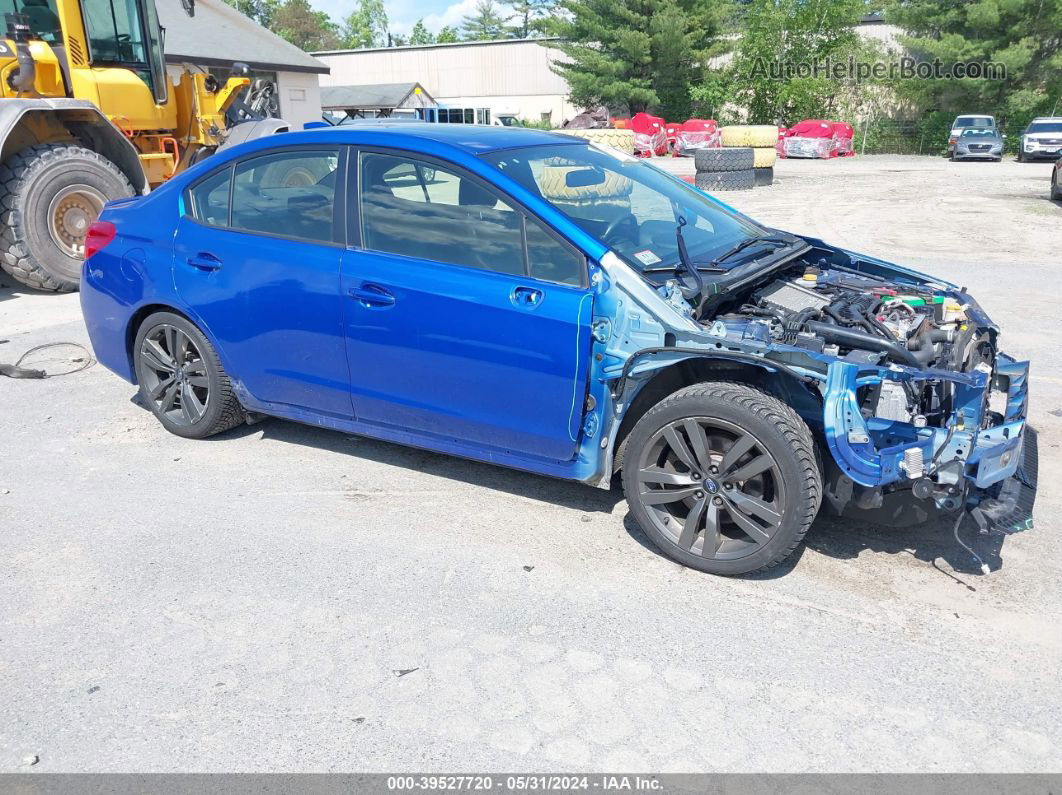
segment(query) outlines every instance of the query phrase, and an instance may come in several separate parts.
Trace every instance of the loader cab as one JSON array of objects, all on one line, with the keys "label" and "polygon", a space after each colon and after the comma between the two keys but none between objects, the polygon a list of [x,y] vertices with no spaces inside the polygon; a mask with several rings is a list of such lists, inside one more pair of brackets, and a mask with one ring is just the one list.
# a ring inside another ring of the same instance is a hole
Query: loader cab
[{"label": "loader cab", "polygon": [[163,32],[159,22],[154,0],[82,0],[81,7],[88,43],[90,62],[93,67],[118,67],[131,71],[149,87],[156,105],[164,105],[168,98],[168,84],[163,46]]},{"label": "loader cab", "polygon": [[0,21],[5,20],[8,14],[21,14],[29,27],[32,37],[39,39],[51,45],[62,45],[62,28],[56,6],[56,0],[0,0]]}]

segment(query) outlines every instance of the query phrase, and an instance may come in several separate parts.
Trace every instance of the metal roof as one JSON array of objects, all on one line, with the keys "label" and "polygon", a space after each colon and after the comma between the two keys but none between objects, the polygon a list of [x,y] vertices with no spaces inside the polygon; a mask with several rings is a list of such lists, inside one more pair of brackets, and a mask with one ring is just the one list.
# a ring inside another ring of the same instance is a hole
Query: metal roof
[{"label": "metal roof", "polygon": [[222,0],[195,0],[195,17],[189,17],[183,9],[181,0],[155,0],[161,24],[165,29],[166,60],[172,63],[190,62],[207,66],[229,66],[234,62],[244,62],[253,68],[274,71],[296,71],[328,74],[329,67],[237,11]]},{"label": "metal roof", "polygon": [[409,107],[422,107],[435,104],[435,100],[416,82],[356,85],[321,87],[322,110],[389,109],[407,107],[406,101],[412,96],[418,96],[418,102],[408,104]]},{"label": "metal roof", "polygon": [[498,150],[537,146],[587,146],[586,139],[560,133],[526,128],[481,125],[430,123],[390,120],[368,125],[343,125],[264,137],[236,147],[232,151],[250,151],[276,145],[282,138],[285,145],[326,141],[337,144],[358,144],[384,146],[400,149],[407,149],[412,153],[429,150],[427,143],[475,155]]},{"label": "metal roof", "polygon": [[478,40],[423,44],[410,44],[388,47],[345,49],[315,51],[312,55],[333,55],[355,53],[359,54],[384,51],[389,52],[398,52],[414,50],[502,46],[532,43],[543,44],[541,43],[560,41],[559,37],[541,37],[543,38],[502,39]]}]

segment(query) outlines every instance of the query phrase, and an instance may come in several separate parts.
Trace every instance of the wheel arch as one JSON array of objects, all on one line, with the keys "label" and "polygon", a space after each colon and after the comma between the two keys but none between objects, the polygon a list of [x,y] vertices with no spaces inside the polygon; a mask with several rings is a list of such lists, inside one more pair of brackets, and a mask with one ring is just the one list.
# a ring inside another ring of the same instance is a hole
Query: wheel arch
[{"label": "wheel arch", "polygon": [[[678,390],[694,384],[709,381],[730,381],[747,384],[777,397],[790,404],[803,404],[805,410],[813,408],[816,417],[821,424],[822,405],[793,373],[771,367],[770,361],[760,364],[706,353],[702,355],[691,355],[659,369],[647,377],[635,393],[623,415],[612,449],[612,475],[619,471],[622,464],[625,443],[637,422],[655,405]],[[801,405],[793,405],[798,414],[802,414]]]},{"label": "wheel arch", "polygon": [[131,316],[125,330],[125,350],[133,383],[137,383],[137,380],[133,349],[138,332],[146,319],[157,312],[168,312],[180,316],[195,326],[205,335],[209,336],[207,331],[192,317],[186,312],[172,305],[154,302],[146,304],[137,308]]},{"label": "wheel arch", "polygon": [[108,159],[125,175],[137,194],[148,193],[149,186],[136,149],[126,136],[89,100],[61,99],[8,99],[0,104],[0,162],[4,162],[12,155],[28,147],[40,144],[65,142],[78,143]]}]

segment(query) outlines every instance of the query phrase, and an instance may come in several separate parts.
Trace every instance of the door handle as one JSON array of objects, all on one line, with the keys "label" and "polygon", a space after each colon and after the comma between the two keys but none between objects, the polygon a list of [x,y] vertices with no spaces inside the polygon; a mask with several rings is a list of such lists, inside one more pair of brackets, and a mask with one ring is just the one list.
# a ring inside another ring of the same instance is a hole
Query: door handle
[{"label": "door handle", "polygon": [[191,256],[186,259],[187,264],[199,270],[208,272],[217,271],[222,267],[222,261],[214,255],[207,252],[199,252],[198,254]]},{"label": "door handle", "polygon": [[541,302],[543,298],[543,294],[541,290],[527,287],[516,287],[510,295],[510,299],[513,304],[519,307],[533,308],[538,306]]},{"label": "door handle", "polygon": [[395,305],[395,297],[384,288],[374,284],[370,284],[366,283],[354,288],[350,288],[348,292],[350,296],[354,298],[366,307],[385,307]]}]

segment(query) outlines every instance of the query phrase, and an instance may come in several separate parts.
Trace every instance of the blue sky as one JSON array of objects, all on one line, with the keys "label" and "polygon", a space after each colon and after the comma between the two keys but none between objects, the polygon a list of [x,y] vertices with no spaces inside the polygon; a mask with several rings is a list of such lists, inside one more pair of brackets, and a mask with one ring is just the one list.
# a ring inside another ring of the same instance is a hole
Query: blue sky
[{"label": "blue sky", "polygon": [[[458,26],[464,16],[468,15],[474,10],[477,0],[384,0],[384,5],[389,19],[391,32],[407,34],[418,19],[423,18],[426,26],[431,31],[436,32],[445,25]],[[314,8],[327,12],[337,22],[341,22],[353,9],[355,5],[354,0],[309,0]]]}]

